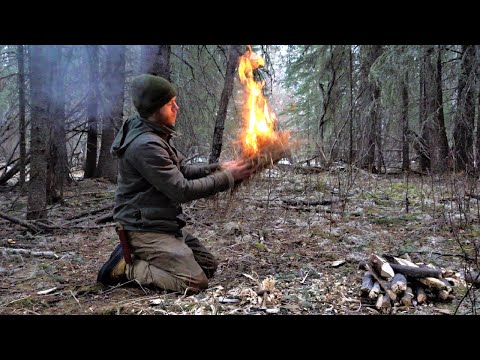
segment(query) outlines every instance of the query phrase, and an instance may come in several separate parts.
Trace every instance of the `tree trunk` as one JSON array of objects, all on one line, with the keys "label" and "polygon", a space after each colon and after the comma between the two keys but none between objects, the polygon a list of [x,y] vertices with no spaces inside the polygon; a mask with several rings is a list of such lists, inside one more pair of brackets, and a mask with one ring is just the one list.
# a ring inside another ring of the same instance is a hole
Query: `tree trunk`
[{"label": "tree trunk", "polygon": [[223,138],[224,125],[226,117],[229,100],[232,94],[235,76],[235,71],[240,53],[240,48],[236,45],[230,45],[229,48],[227,63],[225,77],[224,88],[223,88],[220,100],[219,107],[216,118],[211,151],[209,158],[209,163],[213,163],[218,162],[221,153]]},{"label": "tree trunk", "polygon": [[439,147],[438,152],[438,166],[435,167],[439,169],[439,173],[448,170],[449,164],[448,160],[449,156],[449,148],[447,135],[446,131],[444,111],[443,93],[442,68],[442,46],[437,46],[437,55],[436,62],[437,60],[436,73],[436,102],[435,107],[437,110],[437,135]]},{"label": "tree trunk", "polygon": [[98,132],[98,114],[99,88],[98,84],[99,74],[99,58],[98,53],[99,45],[87,45],[86,49],[87,51],[89,71],[89,91],[87,105],[87,119],[88,123],[87,146],[86,161],[85,165],[84,178],[92,178],[96,171],[97,164]]},{"label": "tree trunk", "polygon": [[474,103],[474,81],[475,77],[474,70],[474,65],[476,53],[474,45],[462,45],[462,61],[457,90],[457,107],[454,120],[454,145],[455,165],[456,171],[466,171],[472,174],[474,165],[473,160],[473,143],[474,121],[475,112]]},{"label": "tree trunk", "polygon": [[[441,65],[441,50],[439,47],[436,54],[433,45],[426,48],[425,88],[426,106],[426,124],[425,128],[428,133],[428,150],[432,172],[437,174],[445,172],[448,167],[448,143],[444,120],[443,105],[442,82],[441,74],[442,70]],[[436,55],[436,59],[433,57]]]},{"label": "tree trunk", "polygon": [[[480,172],[480,91],[478,92],[477,113],[477,123],[476,142],[476,173],[479,174]],[[480,64],[477,63],[475,67],[476,67],[476,74],[477,79],[480,78]],[[476,50],[477,54],[480,54],[480,46],[476,44]]]},{"label": "tree trunk", "polygon": [[63,197],[63,190],[64,180],[66,179],[67,167],[66,142],[65,129],[65,95],[64,72],[64,67],[62,59],[62,45],[51,46],[52,60],[52,76],[50,88],[49,106],[49,110],[51,122],[49,139],[49,152],[47,160],[47,203],[52,204],[60,201]]},{"label": "tree trunk", "polygon": [[362,150],[363,154],[362,166],[373,172],[378,172],[375,166],[375,147],[378,142],[377,140],[377,136],[378,109],[380,97],[380,90],[376,84],[369,79],[369,74],[374,63],[381,54],[382,50],[381,45],[365,45],[361,47],[364,54],[362,58],[361,79],[363,89],[362,102],[365,128],[364,139],[364,145]]},{"label": "tree trunk", "polygon": [[401,119],[402,129],[402,171],[410,171],[409,146],[408,136],[409,128],[408,109],[409,105],[408,86],[408,80],[409,78],[407,69],[404,78],[401,85],[402,101]]},{"label": "tree trunk", "polygon": [[27,212],[27,219],[40,219],[46,217],[46,192],[47,170],[47,133],[49,118],[47,105],[49,101],[48,87],[50,71],[49,57],[49,46],[36,45],[32,45],[30,49],[30,78],[31,100],[31,134],[30,151],[31,155],[30,168],[30,175],[28,199]]},{"label": "tree trunk", "polygon": [[17,50],[18,70],[19,74],[18,76],[19,98],[19,120],[20,150],[19,167],[20,165],[19,183],[20,187],[23,187],[25,183],[26,173],[26,124],[25,117],[26,113],[25,108],[25,69],[24,50],[23,45],[17,45]]},{"label": "tree trunk", "polygon": [[115,45],[107,47],[107,58],[105,90],[105,104],[103,112],[102,131],[101,145],[96,177],[104,177],[113,182],[116,182],[117,162],[113,157],[110,151],[115,135],[117,129],[121,126],[123,115],[124,94],[125,80],[125,45]]},{"label": "tree trunk", "polygon": [[374,111],[372,118],[374,121],[372,125],[374,128],[374,138],[376,145],[376,169],[378,173],[382,172],[382,167],[384,163],[383,158],[383,144],[382,123],[380,103],[380,96],[381,92],[379,87],[375,84],[374,95],[374,100],[375,106],[372,110]]},{"label": "tree trunk", "polygon": [[141,62],[141,73],[148,73],[160,76],[170,81],[170,65],[171,45],[145,45],[142,47]]},{"label": "tree trunk", "polygon": [[349,118],[350,122],[349,133],[349,164],[353,164],[354,160],[353,153],[353,65],[352,46],[349,46],[349,71],[350,93],[350,101]]},{"label": "tree trunk", "polygon": [[420,157],[420,167],[423,172],[430,168],[430,160],[428,148],[429,140],[429,133],[427,125],[426,108],[426,89],[425,72],[427,57],[426,59],[426,55],[423,51],[420,56],[419,83],[419,122],[421,129],[421,136],[415,144],[418,150]]}]

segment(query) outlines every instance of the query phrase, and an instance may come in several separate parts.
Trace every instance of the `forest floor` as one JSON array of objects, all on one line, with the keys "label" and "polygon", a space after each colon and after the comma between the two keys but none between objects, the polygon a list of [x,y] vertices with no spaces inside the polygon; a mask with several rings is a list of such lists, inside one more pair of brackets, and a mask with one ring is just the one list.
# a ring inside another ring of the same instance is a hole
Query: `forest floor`
[{"label": "forest floor", "polygon": [[[464,260],[478,255],[480,229],[479,218],[480,208],[476,183],[470,183],[462,176],[437,179],[415,175],[376,175],[338,165],[328,171],[305,173],[275,167],[232,192],[184,204],[184,212],[190,218],[188,229],[201,239],[218,258],[220,265],[207,290],[193,296],[165,292],[128,283],[113,287],[104,287],[96,283],[97,273],[118,242],[112,223],[98,224],[94,221],[107,214],[108,210],[74,220],[75,215],[112,205],[116,185],[100,180],[81,180],[65,188],[65,201],[49,208],[49,223],[64,228],[48,233],[33,234],[21,226],[0,218],[0,314],[373,314],[379,314],[374,302],[359,295],[364,271],[358,267],[373,253],[378,255],[409,256],[412,261],[431,264],[439,268],[460,272],[468,268],[478,269],[478,262]],[[425,304],[409,307],[394,305],[391,314],[475,314],[480,310],[476,298],[478,290],[461,281],[453,289],[454,299],[446,302],[430,299]],[[0,193],[0,210],[13,217],[24,218],[27,197],[20,194],[18,188],[5,188]],[[263,287],[270,287],[270,294],[259,296],[254,292]],[[14,249],[25,249],[23,253],[15,253]],[[405,205],[408,195],[408,213]]]}]

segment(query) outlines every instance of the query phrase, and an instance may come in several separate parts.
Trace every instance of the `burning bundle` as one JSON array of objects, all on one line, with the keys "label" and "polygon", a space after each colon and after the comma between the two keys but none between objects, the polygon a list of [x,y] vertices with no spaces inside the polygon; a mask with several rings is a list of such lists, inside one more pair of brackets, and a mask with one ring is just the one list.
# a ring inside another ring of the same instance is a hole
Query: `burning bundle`
[{"label": "burning bundle", "polygon": [[244,124],[240,139],[241,145],[241,158],[251,160],[259,170],[274,164],[284,157],[288,155],[291,147],[288,132],[280,132],[275,129],[277,121],[276,115],[272,112],[262,92],[265,82],[256,82],[254,79],[254,70],[264,65],[264,59],[252,51],[250,45],[247,50],[240,58],[238,70],[240,81],[244,88],[245,92],[245,101],[243,109],[243,116]]}]

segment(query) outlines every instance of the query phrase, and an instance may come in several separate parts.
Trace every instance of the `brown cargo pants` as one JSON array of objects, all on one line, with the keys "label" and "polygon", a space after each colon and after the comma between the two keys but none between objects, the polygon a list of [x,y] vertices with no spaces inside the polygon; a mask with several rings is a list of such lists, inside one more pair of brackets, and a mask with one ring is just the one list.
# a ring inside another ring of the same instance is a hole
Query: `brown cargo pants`
[{"label": "brown cargo pants", "polygon": [[190,294],[200,291],[208,287],[208,278],[212,277],[218,265],[213,255],[202,245],[198,239],[187,232],[182,230],[182,236],[176,236],[172,234],[147,232],[134,232],[128,231],[127,235],[133,254],[133,265],[126,265],[126,275],[129,280],[135,279],[142,285],[153,285],[160,288]]}]

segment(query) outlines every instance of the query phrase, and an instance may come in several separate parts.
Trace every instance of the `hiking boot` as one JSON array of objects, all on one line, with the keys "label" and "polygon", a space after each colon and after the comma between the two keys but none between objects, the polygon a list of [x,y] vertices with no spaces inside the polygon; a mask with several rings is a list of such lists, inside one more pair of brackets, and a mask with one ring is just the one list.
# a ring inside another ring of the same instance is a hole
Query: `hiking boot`
[{"label": "hiking boot", "polygon": [[123,252],[122,246],[119,244],[114,250],[111,255],[109,259],[101,268],[99,272],[96,280],[104,285],[115,285],[119,283],[126,282],[127,278],[125,274],[126,264],[124,257]]}]

